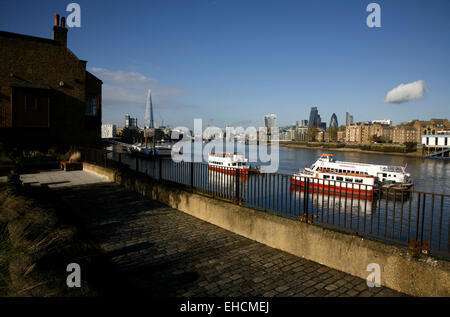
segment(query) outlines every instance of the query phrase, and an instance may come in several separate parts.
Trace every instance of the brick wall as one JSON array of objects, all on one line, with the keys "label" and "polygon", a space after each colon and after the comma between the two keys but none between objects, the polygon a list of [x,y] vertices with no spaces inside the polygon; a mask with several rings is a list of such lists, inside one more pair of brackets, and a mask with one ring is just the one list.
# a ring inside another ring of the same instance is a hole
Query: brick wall
[{"label": "brick wall", "polygon": [[[70,145],[74,144],[85,145],[92,145],[100,140],[101,130],[101,81],[86,71],[86,62],[79,59],[62,43],[52,40],[5,32],[0,32],[0,140],[7,142],[13,140],[21,144],[31,146],[38,143],[44,143],[50,145]],[[48,93],[49,103],[48,126],[37,128],[33,121],[33,116],[23,117],[23,109],[14,112],[14,107],[20,107],[24,104],[21,93],[29,94],[34,92]],[[99,110],[96,118],[85,118],[86,92],[99,94]],[[12,87],[17,83],[21,85],[28,85],[32,88]],[[48,87],[47,92],[37,89],[39,85]],[[13,103],[13,96],[17,96],[18,101]]]}]

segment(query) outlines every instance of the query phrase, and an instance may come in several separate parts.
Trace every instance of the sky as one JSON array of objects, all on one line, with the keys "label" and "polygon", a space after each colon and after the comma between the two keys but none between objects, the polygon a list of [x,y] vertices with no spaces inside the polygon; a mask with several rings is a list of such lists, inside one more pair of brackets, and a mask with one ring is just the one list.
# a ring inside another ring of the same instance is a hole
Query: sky
[{"label": "sky", "polygon": [[[147,91],[152,88],[155,122],[160,125],[193,127],[193,118],[202,118],[204,125],[263,126],[265,114],[277,114],[279,127],[309,118],[310,107],[317,106],[323,122],[329,123],[332,113],[336,113],[340,125],[345,123],[345,113],[349,111],[357,122],[384,118],[391,119],[396,124],[415,119],[450,118],[450,0],[403,0],[375,1],[381,7],[381,27],[370,28],[366,25],[368,0],[326,0],[290,1],[237,0],[81,1],[81,27],[68,29],[68,46],[79,58],[88,61],[87,69],[103,81],[103,122],[123,125],[125,113],[138,118],[139,125],[143,126]],[[54,12],[67,17],[66,8],[70,1],[16,1],[0,1],[0,30],[47,38],[51,38]]]}]

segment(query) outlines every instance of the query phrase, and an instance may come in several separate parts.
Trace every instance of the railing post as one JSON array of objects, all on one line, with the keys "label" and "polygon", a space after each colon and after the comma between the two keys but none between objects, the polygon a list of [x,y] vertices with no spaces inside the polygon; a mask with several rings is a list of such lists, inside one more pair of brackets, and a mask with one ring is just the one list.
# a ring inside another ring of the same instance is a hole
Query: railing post
[{"label": "railing post", "polygon": [[138,156],[136,156],[136,170],[135,168],[136,172],[139,172],[139,167]]},{"label": "railing post", "polygon": [[[303,218],[303,222],[308,222],[308,209],[309,201],[308,203],[309,195],[309,178],[307,177],[305,177],[304,184],[304,199]],[[301,176],[300,178],[300,191],[301,189]]]},{"label": "railing post", "polygon": [[122,158],[121,157],[122,153],[119,152],[118,155],[118,162],[121,163],[122,162]]},{"label": "railing post", "polygon": [[162,179],[162,161],[161,159],[157,159],[159,167],[159,175],[158,180],[161,181]]},{"label": "railing post", "polygon": [[189,165],[190,163],[190,185],[192,191],[194,188],[194,162],[190,162]]},{"label": "railing post", "polygon": [[235,204],[240,204],[240,170],[241,169],[237,168],[235,170],[235,178],[236,176],[235,183],[236,183],[235,190]]}]

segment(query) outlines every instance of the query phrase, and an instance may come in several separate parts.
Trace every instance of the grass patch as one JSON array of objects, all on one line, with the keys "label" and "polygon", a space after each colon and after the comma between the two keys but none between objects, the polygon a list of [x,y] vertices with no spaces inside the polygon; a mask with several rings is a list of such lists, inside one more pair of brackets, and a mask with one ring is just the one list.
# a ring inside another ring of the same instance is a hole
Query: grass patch
[{"label": "grass patch", "polygon": [[[76,226],[71,221],[70,216],[65,215],[65,210],[58,209],[48,190],[42,189],[34,189],[30,192],[22,192],[18,194],[11,194],[3,186],[0,190],[0,296],[22,297],[27,296],[38,297],[61,296],[97,296],[105,294],[108,288],[107,280],[110,273],[109,264],[97,246]],[[82,288],[69,288],[66,284],[66,279],[69,273],[65,271],[69,263],[77,263],[81,266]]]}]

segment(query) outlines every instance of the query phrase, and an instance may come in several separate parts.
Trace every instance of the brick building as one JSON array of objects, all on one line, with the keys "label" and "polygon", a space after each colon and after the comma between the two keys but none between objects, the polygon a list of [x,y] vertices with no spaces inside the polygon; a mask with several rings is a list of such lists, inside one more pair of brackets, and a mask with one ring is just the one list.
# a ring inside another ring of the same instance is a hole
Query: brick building
[{"label": "brick building", "polygon": [[47,148],[53,146],[64,150],[73,145],[95,146],[101,140],[101,129],[102,97],[101,93],[102,81],[86,70],[86,61],[79,59],[67,46],[67,36],[68,30],[65,26],[65,17],[61,18],[61,25],[59,19],[59,15],[55,15],[55,23],[53,27],[53,39],[42,38],[0,31],[0,142],[10,145],[28,148]]},{"label": "brick building", "polygon": [[406,144],[404,143],[411,142],[417,142],[417,141],[420,137],[416,128],[409,126],[397,126],[394,128],[393,135],[393,143]]}]

